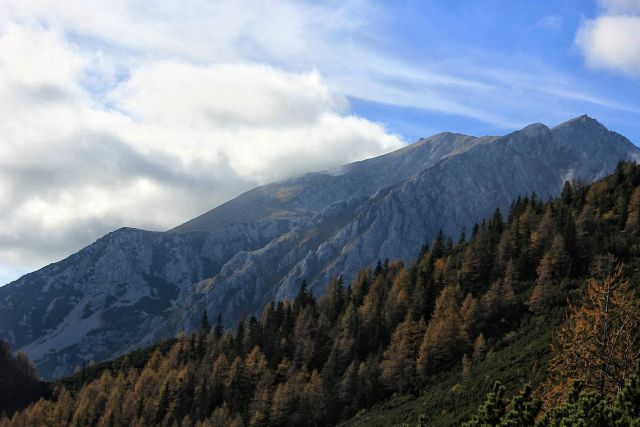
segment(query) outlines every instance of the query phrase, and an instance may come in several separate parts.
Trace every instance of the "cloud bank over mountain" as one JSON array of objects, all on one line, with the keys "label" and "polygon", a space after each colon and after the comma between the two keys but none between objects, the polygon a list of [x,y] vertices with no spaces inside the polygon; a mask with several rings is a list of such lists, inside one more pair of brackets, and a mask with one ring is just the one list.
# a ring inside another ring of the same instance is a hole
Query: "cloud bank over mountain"
[{"label": "cloud bank over mountain", "polygon": [[[395,3],[365,0],[307,2],[282,0],[254,1],[161,0],[153,3],[125,0],[103,3],[78,0],[7,0],[0,2],[0,236],[0,285],[44,264],[61,258],[113,229],[126,225],[150,229],[167,229],[259,184],[377,155],[424,136],[451,129],[474,135],[506,133],[533,121],[552,123],[588,112],[636,140],[640,132],[637,89],[619,81],[605,85],[597,68],[585,70],[583,59],[570,60],[581,18],[588,63],[599,68],[613,66],[634,72],[634,44],[615,41],[621,51],[609,52],[610,42],[599,48],[600,32],[588,29],[600,20],[583,21],[598,11],[550,1],[523,5],[501,0],[488,12],[485,2]],[[637,20],[637,1],[602,2],[602,16]]]},{"label": "cloud bank over mountain", "polygon": [[197,213],[224,201],[256,185],[308,171],[336,166],[346,159],[357,160],[380,154],[401,146],[399,137],[388,134],[381,125],[350,114],[347,98],[330,88],[317,72],[286,72],[264,64],[226,64],[202,65],[181,61],[160,59],[141,62],[99,94],[90,79],[102,79],[100,58],[89,56],[55,31],[9,24],[0,33],[0,108],[3,119],[0,152],[0,223],[0,260],[32,267],[59,258],[124,223],[152,229],[166,229]]}]

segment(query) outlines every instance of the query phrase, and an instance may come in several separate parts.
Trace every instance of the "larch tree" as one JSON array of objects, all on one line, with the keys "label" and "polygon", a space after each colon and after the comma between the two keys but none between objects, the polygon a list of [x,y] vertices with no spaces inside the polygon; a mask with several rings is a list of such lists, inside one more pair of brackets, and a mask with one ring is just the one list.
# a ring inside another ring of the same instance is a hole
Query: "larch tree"
[{"label": "larch tree", "polygon": [[636,361],[640,355],[640,300],[635,291],[631,288],[629,280],[625,278],[622,264],[616,265],[613,256],[600,259],[597,267],[598,277],[589,279],[586,288],[577,302],[570,305],[566,322],[560,327],[553,345],[555,354],[550,364],[549,371],[558,384],[566,383],[569,378],[581,380],[587,387],[606,395],[620,391],[629,375],[634,371]]},{"label": "larch tree", "polygon": [[409,391],[416,385],[416,361],[422,338],[425,328],[424,320],[415,321],[408,317],[403,322],[398,325],[392,336],[391,342],[384,354],[383,360],[380,366],[381,372],[381,379],[387,388],[391,390],[404,392]]},{"label": "larch tree", "polygon": [[550,248],[545,254],[540,262],[537,271],[538,275],[535,286],[527,303],[531,311],[537,314],[543,313],[548,308],[556,303],[559,297],[559,286],[561,278],[565,275],[570,264],[565,249],[564,240],[559,233],[554,238]]},{"label": "larch tree", "polygon": [[437,299],[432,317],[427,327],[419,352],[417,363],[417,369],[423,376],[437,367],[450,362],[460,351],[464,349],[464,338],[461,332],[461,319],[458,311],[459,289],[451,286],[445,288]]}]

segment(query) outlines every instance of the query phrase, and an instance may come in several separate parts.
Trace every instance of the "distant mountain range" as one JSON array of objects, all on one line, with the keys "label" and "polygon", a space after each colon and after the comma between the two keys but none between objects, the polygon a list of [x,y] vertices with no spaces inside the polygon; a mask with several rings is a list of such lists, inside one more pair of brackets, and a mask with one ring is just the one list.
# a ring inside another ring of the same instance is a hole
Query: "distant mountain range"
[{"label": "distant mountain range", "polygon": [[612,172],[619,160],[640,160],[640,150],[623,136],[608,130],[595,120],[584,115],[552,128],[537,123],[505,136],[475,137],[451,133],[439,134],[379,157],[258,187],[184,224],[164,233],[125,228],[112,232],[73,255],[0,288],[0,336],[29,354],[45,379],[70,373],[76,366],[117,356],[136,348],[193,329],[205,308],[211,317],[221,312],[228,327],[243,315],[259,313],[267,302],[295,295],[303,278],[319,294],[332,276],[341,274],[347,283],[356,270],[384,258],[409,260],[424,243],[434,238],[439,229],[454,237],[498,206],[506,208],[513,198],[535,192],[543,199],[558,194],[566,180],[592,181]]}]

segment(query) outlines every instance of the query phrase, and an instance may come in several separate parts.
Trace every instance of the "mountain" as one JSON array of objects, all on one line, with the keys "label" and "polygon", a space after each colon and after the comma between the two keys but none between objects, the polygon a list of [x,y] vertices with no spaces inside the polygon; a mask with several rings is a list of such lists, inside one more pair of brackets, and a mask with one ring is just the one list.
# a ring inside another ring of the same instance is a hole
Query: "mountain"
[{"label": "mountain", "polygon": [[[640,369],[634,362],[640,352],[640,298],[637,272],[640,265],[640,165],[620,162],[612,175],[589,185],[565,185],[560,195],[545,202],[535,196],[519,198],[510,203],[507,220],[495,213],[481,221],[469,238],[450,245],[439,235],[431,247],[417,250],[415,264],[391,261],[371,269],[360,269],[351,283],[330,280],[323,295],[317,298],[302,285],[294,298],[267,305],[260,318],[252,317],[225,331],[203,315],[195,331],[84,369],[73,375],[46,385],[52,393],[9,418],[0,415],[0,427],[31,425],[68,426],[192,425],[203,426],[374,426],[407,425],[452,426],[636,426],[640,421]],[[0,374],[0,392],[14,385]],[[35,402],[38,397],[31,395],[22,405]],[[30,366],[23,355],[22,366]]]},{"label": "mountain", "polygon": [[259,187],[169,231],[154,232],[125,228],[112,232],[77,253],[0,288],[0,336],[31,356],[43,376],[49,378],[68,374],[76,366],[117,356],[136,348],[193,329],[205,308],[212,316],[222,312],[228,327],[243,315],[261,311],[265,303],[294,295],[304,277],[314,292],[321,293],[329,278],[340,273],[347,282],[360,267],[385,258],[410,260],[424,243],[434,238],[439,229],[454,237],[498,206],[505,209],[513,198],[535,192],[543,198],[559,193],[565,180],[593,181],[613,171],[618,161],[640,159],[640,151],[630,141],[585,115],[550,129],[539,123],[502,137],[475,137],[450,133],[435,135],[387,155]]}]

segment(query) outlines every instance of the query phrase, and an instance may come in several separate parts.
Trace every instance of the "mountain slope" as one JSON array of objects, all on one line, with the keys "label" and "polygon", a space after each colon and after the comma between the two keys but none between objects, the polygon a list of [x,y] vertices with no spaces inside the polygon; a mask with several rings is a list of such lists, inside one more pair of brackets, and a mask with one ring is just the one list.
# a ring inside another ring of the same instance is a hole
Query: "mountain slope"
[{"label": "mountain slope", "polygon": [[314,291],[320,292],[331,275],[342,274],[348,281],[357,269],[379,258],[409,258],[441,228],[453,236],[497,206],[504,207],[514,197],[535,192],[544,197],[558,193],[566,179],[594,180],[613,170],[619,160],[640,159],[639,150],[625,138],[605,128],[595,120],[583,116],[551,129],[538,123],[504,137],[474,137],[448,133],[436,135],[387,155],[256,188],[164,234],[124,228],[113,232],[73,256],[28,275],[0,289],[0,335],[31,355],[44,377],[59,376],[86,362],[116,356],[139,346],[192,329],[205,308],[212,315],[222,311],[227,325],[233,325],[240,316],[260,311],[266,302],[294,295],[303,277]]},{"label": "mountain slope", "polygon": [[307,174],[277,183],[270,184],[253,189],[218,207],[169,231],[184,233],[196,231],[210,232],[230,224],[252,222],[278,218],[299,219],[322,211],[327,206],[339,201],[371,195],[380,190],[405,179],[435,164],[448,156],[457,154],[477,145],[491,140],[491,137],[477,138],[460,134],[442,133],[419,141],[413,144],[388,154],[325,171]]},{"label": "mountain slope", "polygon": [[[517,196],[535,192],[543,198],[559,193],[566,179],[576,179],[588,182],[601,177],[613,170],[618,160],[637,158],[638,150],[626,139],[608,131],[593,119],[581,117],[550,130],[544,125],[533,125],[502,138],[493,138],[488,143],[475,145],[457,155],[448,157],[408,179],[377,193],[356,207],[339,202],[318,221],[322,226],[306,223],[284,237],[259,250],[238,254],[218,275],[206,283],[205,292],[208,310],[216,312],[229,305],[241,307],[240,312],[247,309],[244,289],[251,289],[250,294],[268,292],[260,300],[281,299],[295,294],[301,278],[306,278],[312,287],[322,287],[332,275],[343,274],[348,281],[357,269],[375,259],[388,257],[409,260],[422,244],[435,236],[440,228],[450,235],[458,235],[464,226],[471,226],[475,219],[488,214],[496,205],[504,209]],[[273,274],[278,277],[285,273],[276,289],[266,286],[260,281]],[[321,229],[341,214],[350,219],[327,231]],[[322,234],[322,239],[305,240],[305,235]],[[599,156],[590,156],[584,149],[585,145],[587,150],[598,151]],[[278,259],[280,271],[274,271],[273,259]],[[592,132],[598,135],[595,142],[589,136]],[[228,300],[238,291],[238,297]],[[560,135],[560,144],[554,137]],[[253,288],[247,288],[247,283],[253,284]]]},{"label": "mountain slope", "polygon": [[[302,286],[294,298],[266,306],[260,318],[251,317],[225,333],[218,322],[213,327],[203,315],[197,331],[109,362],[99,364],[54,384],[54,395],[18,413],[12,421],[0,415],[0,425],[245,425],[284,426],[352,425],[379,426],[416,424],[434,426],[459,426],[475,412],[496,378],[504,382],[507,399],[528,383],[539,397],[566,391],[573,378],[583,378],[585,390],[602,390],[603,373],[587,360],[558,371],[556,359],[550,342],[566,339],[555,328],[566,321],[566,303],[575,307],[600,294],[599,289],[611,297],[606,307],[583,306],[579,342],[590,341],[608,322],[602,324],[602,310],[630,321],[614,326],[626,339],[607,345],[609,349],[638,351],[638,331],[633,325],[639,309],[637,272],[640,264],[640,166],[621,162],[612,175],[589,185],[564,186],[560,196],[545,202],[536,197],[518,198],[509,205],[508,220],[494,214],[486,218],[468,240],[449,245],[439,236],[428,249],[419,250],[416,263],[391,262],[359,272],[351,283],[331,280],[324,295],[317,299]],[[613,425],[612,419],[624,420],[615,425],[636,425],[639,403],[637,377],[619,405],[627,413],[610,414],[606,400],[593,407],[595,393],[574,409],[584,418],[596,413],[598,421],[578,425]],[[605,363],[612,368],[605,389],[611,393],[633,370],[626,351],[612,351]],[[495,403],[478,425],[494,425],[506,405]],[[517,409],[535,416],[535,407],[513,406]],[[576,425],[574,417],[565,422],[550,425]],[[532,421],[516,422],[512,425],[532,425]],[[576,343],[571,337],[564,344]]]}]

